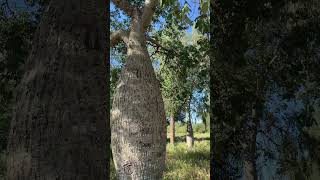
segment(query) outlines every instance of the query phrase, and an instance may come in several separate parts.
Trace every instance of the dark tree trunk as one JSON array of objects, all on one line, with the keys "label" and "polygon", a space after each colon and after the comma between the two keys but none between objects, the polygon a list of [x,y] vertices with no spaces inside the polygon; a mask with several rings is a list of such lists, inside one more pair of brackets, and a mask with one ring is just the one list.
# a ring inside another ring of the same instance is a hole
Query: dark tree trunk
[{"label": "dark tree trunk", "polygon": [[206,115],[205,113],[202,117],[203,122],[205,130],[206,133],[207,131],[207,120],[205,115]]},{"label": "dark tree trunk", "polygon": [[248,134],[249,137],[248,142],[248,147],[245,155],[244,166],[244,175],[246,180],[257,180],[256,158],[256,141],[258,124],[258,119],[256,109],[256,105],[254,105],[254,106],[252,109],[252,116],[253,122]]},{"label": "dark tree trunk", "polygon": [[260,118],[262,117],[262,113],[264,106],[264,101],[263,94],[264,96],[263,88],[265,84],[265,80],[264,77],[259,76],[258,71],[257,69],[256,78],[256,86],[255,99],[253,103],[252,102],[251,117],[251,123],[247,125],[249,126],[248,133],[248,146],[246,150],[244,162],[244,173],[245,179],[250,180],[257,180],[258,178],[258,173],[256,164],[257,158],[256,159],[257,153],[257,136],[258,130],[260,126]]},{"label": "dark tree trunk", "polygon": [[174,144],[175,136],[175,121],[173,112],[170,116],[170,143],[173,144]]},{"label": "dark tree trunk", "polygon": [[107,144],[108,140],[107,134],[109,127],[107,115],[108,72],[106,57],[107,40],[106,36],[108,19],[106,17],[108,7],[107,2],[95,0],[70,0],[66,1],[52,0],[45,11],[35,37],[32,51],[25,65],[25,73],[17,91],[15,112],[14,113],[9,136],[7,160],[7,180],[16,180],[103,180],[108,179],[108,159],[109,149]]}]

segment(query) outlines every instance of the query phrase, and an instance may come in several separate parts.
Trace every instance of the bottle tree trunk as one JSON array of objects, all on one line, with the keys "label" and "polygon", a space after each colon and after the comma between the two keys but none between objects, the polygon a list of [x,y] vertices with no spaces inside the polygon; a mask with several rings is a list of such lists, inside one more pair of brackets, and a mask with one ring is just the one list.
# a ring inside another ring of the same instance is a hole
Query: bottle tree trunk
[{"label": "bottle tree trunk", "polygon": [[171,113],[170,118],[170,144],[174,144],[175,140],[175,122],[174,115],[175,114]]},{"label": "bottle tree trunk", "polygon": [[144,179],[157,180],[161,180],[165,166],[166,138],[166,123],[164,106],[160,90],[160,83],[156,78],[152,64],[147,50],[145,34],[142,25],[142,18],[147,16],[139,16],[137,10],[135,10],[133,16],[131,24],[131,30],[127,38],[127,59],[120,76],[113,102],[111,116],[111,139],[113,158],[119,180],[140,180]]},{"label": "bottle tree trunk", "polygon": [[16,106],[11,125],[7,149],[7,180],[76,180],[103,180],[108,179],[108,162],[107,133],[108,129],[106,100],[108,91],[107,86],[108,74],[105,60],[106,36],[108,19],[105,17],[108,5],[104,1],[92,0],[70,0],[66,1],[52,0],[47,7],[35,36],[33,48],[25,65],[25,73],[17,90]]},{"label": "bottle tree trunk", "polygon": [[188,149],[192,149],[194,145],[194,137],[192,125],[191,112],[191,97],[193,96],[190,96],[190,97],[187,108],[187,131],[186,140]]}]

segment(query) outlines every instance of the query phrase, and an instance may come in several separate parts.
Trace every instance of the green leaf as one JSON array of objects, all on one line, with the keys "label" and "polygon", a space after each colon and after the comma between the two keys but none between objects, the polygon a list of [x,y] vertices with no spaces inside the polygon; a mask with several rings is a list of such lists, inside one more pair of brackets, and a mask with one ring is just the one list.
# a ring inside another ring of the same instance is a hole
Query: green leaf
[{"label": "green leaf", "polygon": [[200,0],[200,10],[201,14],[207,14],[209,10],[209,1],[207,0]]}]

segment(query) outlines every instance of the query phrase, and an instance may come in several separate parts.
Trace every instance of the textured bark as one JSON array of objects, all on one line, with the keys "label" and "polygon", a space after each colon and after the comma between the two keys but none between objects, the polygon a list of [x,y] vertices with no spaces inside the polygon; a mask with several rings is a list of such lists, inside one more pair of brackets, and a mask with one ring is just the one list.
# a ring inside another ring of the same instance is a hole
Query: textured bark
[{"label": "textured bark", "polygon": [[107,108],[106,104],[108,91],[107,86],[108,73],[105,59],[107,51],[106,27],[106,10],[108,6],[105,1],[91,0],[70,0],[66,1],[52,0],[45,11],[39,27],[35,36],[33,49],[25,65],[25,73],[17,91],[16,101],[17,105],[14,113],[9,136],[7,160],[7,180],[103,180],[108,179],[108,166],[107,129],[110,125],[107,121]]},{"label": "textured bark", "polygon": [[118,177],[121,180],[128,180],[132,179],[137,180],[145,179],[150,180],[161,180],[165,165],[166,139],[166,124],[164,108],[162,97],[160,91],[160,85],[155,75],[146,45],[146,40],[142,23],[138,11],[135,11],[132,20],[131,30],[128,43],[127,59],[120,76],[115,96],[113,102],[111,116],[111,140],[113,157]]},{"label": "textured bark", "polygon": [[171,114],[170,117],[170,143],[173,144],[174,144],[175,136],[175,125],[174,114]]}]

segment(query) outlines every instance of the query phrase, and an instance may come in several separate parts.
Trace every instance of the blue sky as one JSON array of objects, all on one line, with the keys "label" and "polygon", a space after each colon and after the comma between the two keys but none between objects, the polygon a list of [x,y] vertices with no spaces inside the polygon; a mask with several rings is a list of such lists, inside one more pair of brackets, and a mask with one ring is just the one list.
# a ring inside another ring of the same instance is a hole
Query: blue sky
[{"label": "blue sky", "polygon": [[[186,3],[189,4],[189,9],[190,7],[191,11],[188,16],[192,21],[196,19],[200,14],[199,9],[199,4],[198,0],[179,0],[179,1],[182,6]],[[115,9],[115,5],[112,3],[110,3],[110,9],[113,10]],[[155,24],[156,29],[159,29],[161,25],[162,24]],[[191,32],[192,31],[192,27],[189,27],[187,30],[187,32]],[[160,18],[160,21],[162,22],[166,21],[162,18]],[[124,14],[122,14],[124,18],[125,18]]]}]

